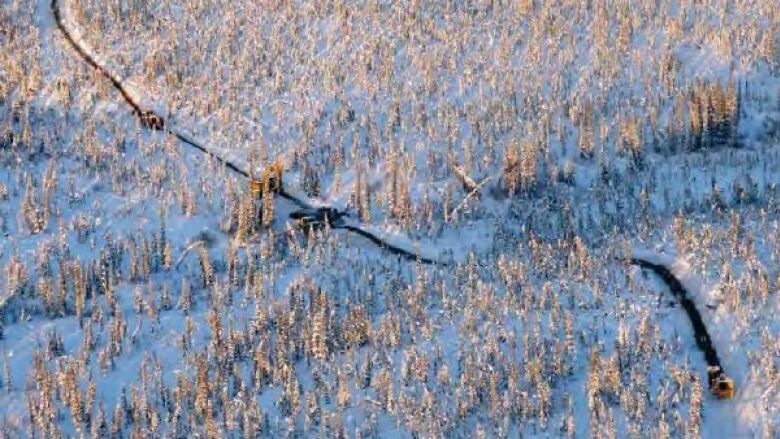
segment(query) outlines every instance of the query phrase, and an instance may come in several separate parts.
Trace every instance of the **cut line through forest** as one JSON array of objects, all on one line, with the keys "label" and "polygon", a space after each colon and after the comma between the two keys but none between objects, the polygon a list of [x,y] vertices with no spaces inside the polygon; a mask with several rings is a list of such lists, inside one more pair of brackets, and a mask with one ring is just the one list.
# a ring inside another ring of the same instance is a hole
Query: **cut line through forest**
[{"label": "cut line through forest", "polygon": [[[141,121],[142,125],[152,130],[162,130],[174,136],[179,140],[214,159],[231,171],[240,175],[247,179],[251,179],[249,172],[205,147],[181,132],[170,127],[163,116],[152,110],[144,110],[132,97],[128,92],[120,79],[113,75],[110,70],[103,66],[83,47],[77,42],[63,21],[59,0],[51,0],[50,5],[57,27],[69,43],[86,62],[103,76],[107,78],[120,93],[123,99],[132,109],[133,114]],[[344,224],[341,218],[347,215],[347,211],[340,211],[332,207],[314,207],[307,203],[284,188],[283,181],[279,183],[278,194],[302,208],[314,212],[318,215],[335,220],[329,225],[334,229],[342,229],[359,235],[367,239],[375,245],[391,253],[413,261],[429,265],[445,265],[443,262],[428,258],[393,244],[377,235],[357,226]]]},{"label": "cut line through forest", "polygon": [[682,284],[680,280],[673,274],[669,268],[661,264],[651,262],[647,260],[639,258],[630,258],[630,264],[651,270],[664,281],[671,293],[675,296],[685,312],[692,327],[697,345],[703,354],[709,368],[717,368],[721,373],[725,373],[722,367],[720,359],[698,309],[688,295],[688,291]]}]

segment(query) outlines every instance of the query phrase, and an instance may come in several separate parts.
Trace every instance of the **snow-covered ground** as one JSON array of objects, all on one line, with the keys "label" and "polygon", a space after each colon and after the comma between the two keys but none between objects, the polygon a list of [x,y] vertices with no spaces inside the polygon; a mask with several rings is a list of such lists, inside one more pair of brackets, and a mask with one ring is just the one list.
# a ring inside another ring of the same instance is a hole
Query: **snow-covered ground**
[{"label": "snow-covered ground", "polygon": [[[290,190],[351,211],[348,223],[441,264],[427,265],[401,258],[346,230],[299,231],[287,217],[297,206],[278,197],[269,206],[247,193],[245,180],[167,134],[143,130],[110,83],[84,63],[55,27],[49,1],[0,0],[0,346],[0,436],[262,436],[435,437],[640,437],[775,438],[780,434],[780,251],[778,17],[772,2],[762,0],[686,2],[515,2],[510,6],[487,2],[147,2],[60,0],[68,26],[89,51],[123,80],[138,101],[173,119],[176,129],[196,137],[215,152],[249,170],[280,158]],[[706,387],[706,365],[685,315],[658,277],[623,262],[630,252],[668,264],[692,294],[738,393],[732,401],[715,400]],[[696,152],[696,104],[703,99],[712,119],[737,114],[728,138],[718,145],[711,124]],[[464,175],[484,185],[474,192]],[[263,206],[266,224],[254,215]]]}]

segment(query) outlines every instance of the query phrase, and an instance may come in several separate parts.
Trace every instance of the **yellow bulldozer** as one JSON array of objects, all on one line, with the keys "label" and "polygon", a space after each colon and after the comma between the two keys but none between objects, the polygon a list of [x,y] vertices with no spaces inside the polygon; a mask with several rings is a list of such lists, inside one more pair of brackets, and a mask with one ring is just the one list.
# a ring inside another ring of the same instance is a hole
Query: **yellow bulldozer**
[{"label": "yellow bulldozer", "polygon": [[708,379],[711,392],[716,399],[725,400],[733,398],[735,393],[734,384],[733,380],[724,373],[720,366],[710,366],[707,371],[708,373]]},{"label": "yellow bulldozer", "polygon": [[282,174],[283,168],[280,162],[276,161],[265,168],[259,178],[250,177],[249,182],[249,191],[259,197],[263,194],[265,190],[269,190],[273,192],[279,192],[282,184]]}]

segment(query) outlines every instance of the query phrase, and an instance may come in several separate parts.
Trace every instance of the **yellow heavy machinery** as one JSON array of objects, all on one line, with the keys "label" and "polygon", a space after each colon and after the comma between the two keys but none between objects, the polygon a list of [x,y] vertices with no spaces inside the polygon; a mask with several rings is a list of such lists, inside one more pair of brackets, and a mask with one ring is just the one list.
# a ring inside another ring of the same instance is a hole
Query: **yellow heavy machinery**
[{"label": "yellow heavy machinery", "polygon": [[735,393],[734,384],[732,379],[725,375],[720,366],[709,366],[707,371],[708,373],[708,379],[711,392],[715,398],[723,400],[732,399]]},{"label": "yellow heavy machinery", "polygon": [[279,192],[282,184],[282,173],[283,169],[280,162],[277,161],[266,167],[259,178],[249,178],[249,190],[257,196],[261,196],[266,189],[275,192]]}]

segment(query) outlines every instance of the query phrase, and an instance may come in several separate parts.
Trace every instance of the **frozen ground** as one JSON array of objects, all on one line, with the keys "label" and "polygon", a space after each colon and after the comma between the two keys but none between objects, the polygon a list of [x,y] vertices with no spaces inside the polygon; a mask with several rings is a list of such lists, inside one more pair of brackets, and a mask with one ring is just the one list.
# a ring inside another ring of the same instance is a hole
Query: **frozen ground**
[{"label": "frozen ground", "polygon": [[[4,436],[221,436],[532,437],[777,437],[780,426],[780,270],[780,234],[777,52],[766,40],[779,25],[771,1],[705,2],[678,7],[661,1],[657,21],[646,22],[651,3],[582,10],[566,1],[556,13],[546,5],[518,2],[504,12],[486,2],[447,3],[302,2],[294,9],[270,1],[249,9],[244,2],[92,2],[64,0],[70,23],[99,59],[131,83],[137,98],[175,118],[177,126],[248,169],[283,156],[290,188],[320,201],[351,209],[351,223],[446,265],[424,265],[404,260],[345,230],[324,230],[308,235],[287,220],[293,204],[274,198],[272,221],[255,221],[257,202],[246,192],[246,181],[167,135],[143,130],[113,88],[82,61],[55,29],[48,2],[2,0],[0,74],[0,329],[0,430]],[[739,390],[732,401],[715,401],[706,388],[705,365],[683,313],[658,278],[623,262],[631,250],[668,264],[694,295],[723,362]],[[673,103],[694,95],[717,100],[719,94],[691,91],[697,77],[706,84],[740,84],[741,114],[731,142],[691,151],[688,115],[674,127]],[[594,140],[594,158],[578,154],[583,117],[566,110],[585,105],[606,125],[605,143]],[[641,160],[631,153],[630,115],[642,120]],[[480,193],[466,201],[463,172],[475,180],[492,177]],[[630,61],[616,68],[600,45],[610,42]],[[387,57],[392,73],[371,92],[372,76]],[[480,53],[506,52],[506,60],[488,64]],[[526,108],[502,107],[513,92]],[[374,49],[376,67],[357,69]],[[400,101],[398,126],[392,125],[393,100]],[[501,73],[513,79],[505,87],[492,84]],[[563,22],[581,32],[566,40]],[[507,30],[517,21],[523,38]],[[318,121],[306,139],[307,121]],[[573,178],[559,175],[573,165]],[[521,189],[507,190],[514,178]]]}]

